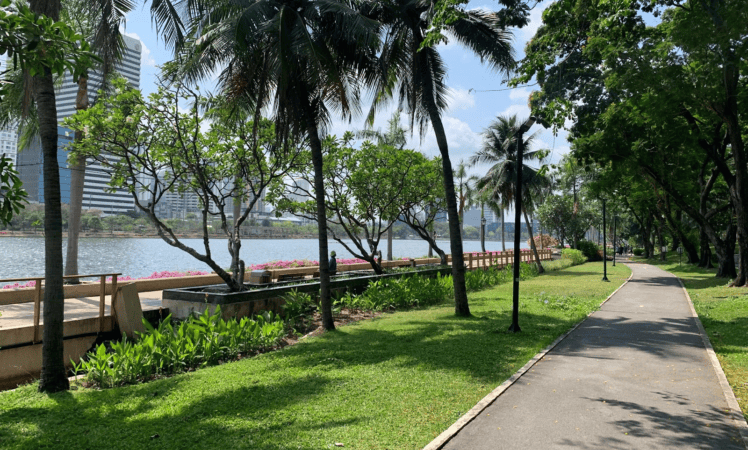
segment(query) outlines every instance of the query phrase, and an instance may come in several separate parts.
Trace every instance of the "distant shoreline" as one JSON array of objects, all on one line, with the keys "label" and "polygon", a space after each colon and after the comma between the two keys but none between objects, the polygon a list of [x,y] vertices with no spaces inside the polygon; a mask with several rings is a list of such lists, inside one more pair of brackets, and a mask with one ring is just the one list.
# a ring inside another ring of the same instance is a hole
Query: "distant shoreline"
[{"label": "distant shoreline", "polygon": [[[116,232],[115,234],[103,233],[81,233],[79,238],[133,238],[156,239],[162,239],[158,234],[143,234],[123,232]],[[242,240],[249,239],[268,239],[277,240],[300,239],[317,239],[317,235],[291,235],[277,236],[248,235],[241,236]],[[4,233],[0,230],[0,238],[7,237],[40,238],[44,237],[43,233],[9,231]],[[177,237],[187,239],[201,239],[204,237],[200,234],[177,234]],[[422,239],[417,238],[407,239],[401,239],[395,238],[394,241],[417,241]],[[224,235],[210,235],[210,239],[225,239]],[[463,239],[463,241],[479,242],[481,239]],[[486,239],[486,242],[501,242],[500,240],[492,239]],[[380,244],[386,245],[386,239],[381,239]],[[67,238],[67,232],[63,232],[63,238]],[[450,240],[445,237],[444,241]],[[526,237],[523,241],[527,241]],[[510,243],[510,240],[505,241]]]}]

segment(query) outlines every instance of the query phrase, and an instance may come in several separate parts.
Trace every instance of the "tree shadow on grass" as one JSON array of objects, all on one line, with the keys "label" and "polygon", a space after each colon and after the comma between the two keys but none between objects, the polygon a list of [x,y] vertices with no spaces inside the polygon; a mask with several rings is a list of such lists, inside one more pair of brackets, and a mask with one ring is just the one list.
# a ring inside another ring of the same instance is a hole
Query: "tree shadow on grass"
[{"label": "tree shadow on grass", "polygon": [[[121,449],[144,448],[154,449],[201,448],[259,448],[272,450],[285,448],[286,438],[311,430],[329,427],[346,427],[357,423],[357,419],[336,419],[322,420],[304,415],[290,415],[286,410],[334,387],[330,379],[323,376],[291,378],[268,384],[254,384],[250,373],[243,385],[237,385],[230,389],[213,390],[182,376],[124,388],[88,392],[83,396],[65,392],[47,396],[54,403],[36,407],[21,406],[4,411],[0,418],[0,448],[32,448]],[[196,389],[205,388],[205,393],[195,402],[194,397],[181,399],[178,387],[188,382]],[[23,424],[30,433],[17,433],[14,424]],[[297,447],[310,450],[320,448],[320,444]]]}]

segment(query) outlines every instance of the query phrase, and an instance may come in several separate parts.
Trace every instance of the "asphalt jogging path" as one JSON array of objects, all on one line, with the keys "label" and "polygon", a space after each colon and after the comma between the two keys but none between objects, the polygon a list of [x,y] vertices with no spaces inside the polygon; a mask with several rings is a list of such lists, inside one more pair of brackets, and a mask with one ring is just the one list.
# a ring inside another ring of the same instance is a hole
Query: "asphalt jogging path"
[{"label": "asphalt jogging path", "polygon": [[676,277],[656,267],[640,263],[631,263],[633,278],[602,306],[462,429],[440,448],[451,450],[514,449],[746,449],[735,421],[683,290]]}]

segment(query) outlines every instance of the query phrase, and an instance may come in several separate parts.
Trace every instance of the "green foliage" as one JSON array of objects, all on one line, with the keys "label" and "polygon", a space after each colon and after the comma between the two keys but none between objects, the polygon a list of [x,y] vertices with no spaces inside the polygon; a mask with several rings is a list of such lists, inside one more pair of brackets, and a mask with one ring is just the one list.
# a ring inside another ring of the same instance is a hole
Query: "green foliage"
[{"label": "green foliage", "polygon": [[577,265],[582,264],[587,261],[587,257],[580,250],[574,249],[563,249],[561,253],[562,260],[563,259],[572,261],[572,265]]},{"label": "green foliage", "polygon": [[[364,293],[357,295],[347,293],[338,300],[337,304],[343,306],[356,309],[371,310],[383,310],[407,308],[437,304],[449,298],[454,296],[453,284],[451,275],[432,278],[418,275],[393,279],[383,279],[371,282]],[[495,266],[482,270],[467,271],[465,275],[467,291],[477,291],[493,286],[499,285],[511,280],[512,276],[512,265],[502,269]],[[538,275],[537,266],[533,264],[521,263],[520,268],[520,279],[525,280]]]},{"label": "green foliage", "polygon": [[284,319],[295,322],[310,317],[317,309],[317,304],[309,293],[298,292],[296,288],[282,297],[285,302],[283,306]]},{"label": "green foliage", "polygon": [[178,373],[234,359],[239,355],[266,349],[276,345],[284,334],[284,322],[272,313],[263,313],[254,319],[246,318],[225,320],[221,318],[220,307],[212,315],[206,310],[202,315],[194,316],[178,324],[172,324],[169,316],[155,328],[144,320],[147,332],[138,336],[138,340],[133,342],[124,336],[120,342],[111,342],[111,351],[103,343],[73,367],[76,373],[85,372],[85,380],[93,385],[104,388],[145,381],[155,376]]},{"label": "green foliage", "polygon": [[[12,9],[7,9],[11,4],[11,0],[0,0],[0,55],[7,55],[8,66],[19,67],[32,77],[47,70],[56,75],[62,75],[66,72],[72,72],[74,80],[91,67],[94,61],[100,59],[90,49],[90,45],[68,25],[62,22],[57,22],[46,16],[32,12],[26,3],[14,3]],[[0,82],[0,102],[8,86]]]},{"label": "green foliage", "polygon": [[364,293],[356,296],[348,293],[339,300],[339,304],[350,308],[368,310],[383,310],[398,309],[436,304],[440,303],[453,295],[452,276],[440,276],[433,278],[415,275],[411,276],[391,279],[382,279],[370,283]]},{"label": "green foliage", "polygon": [[588,261],[597,261],[601,260],[597,250],[599,250],[598,245],[590,241],[583,240],[578,242],[577,246],[579,251],[586,257]]},{"label": "green foliage", "polygon": [[642,256],[644,253],[644,249],[642,248],[634,248],[633,251],[634,256]]},{"label": "green foliage", "polygon": [[17,215],[27,202],[26,198],[28,194],[23,188],[18,173],[14,168],[9,157],[4,154],[0,154],[0,224],[8,225],[11,221],[15,213]]}]

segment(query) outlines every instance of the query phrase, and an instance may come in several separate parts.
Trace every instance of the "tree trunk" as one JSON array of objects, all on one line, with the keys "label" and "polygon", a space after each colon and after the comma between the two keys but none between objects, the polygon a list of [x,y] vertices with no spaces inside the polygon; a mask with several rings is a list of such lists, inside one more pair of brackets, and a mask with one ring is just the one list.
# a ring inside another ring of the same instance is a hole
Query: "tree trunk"
[{"label": "tree trunk", "polygon": [[317,211],[318,225],[319,257],[320,281],[320,302],[323,326],[326,331],[335,331],[335,326],[332,311],[330,288],[330,275],[328,253],[327,229],[324,182],[322,145],[319,136],[317,124],[312,118],[311,105],[307,105],[307,135],[311,149],[314,172],[314,188]]},{"label": "tree trunk", "polygon": [[393,258],[392,250],[393,242],[393,232],[394,222],[389,228],[387,232],[387,260],[392,262]]},{"label": "tree trunk", "polygon": [[523,210],[524,215],[530,237],[531,247],[535,257],[538,269],[538,273],[541,274],[545,272],[538,254],[535,242],[534,243],[533,231],[531,222],[528,218],[526,210]]},{"label": "tree trunk", "polygon": [[485,227],[484,223],[485,219],[484,212],[484,206],[482,202],[481,205],[481,215],[480,226],[481,232],[480,231],[481,244],[482,252],[486,254],[485,241]]},{"label": "tree trunk", "polygon": [[[43,74],[37,75],[33,81],[33,93],[37,106],[40,134],[43,156],[43,167],[45,210],[44,228],[45,232],[45,278],[43,312],[44,325],[42,355],[42,369],[38,389],[43,392],[56,392],[69,389],[69,382],[66,375],[63,346],[64,299],[63,288],[62,225],[60,180],[57,153],[57,116],[53,78],[50,70],[46,69]],[[44,14],[55,20],[59,20],[60,1],[31,0],[30,7],[33,12]]]},{"label": "tree trunk", "polygon": [[502,252],[506,252],[505,239],[505,229],[504,210],[502,206],[500,214],[501,214],[501,224],[502,248]]},{"label": "tree trunk", "polygon": [[[242,200],[240,196],[238,198],[234,198],[232,206],[233,222],[232,226],[233,230],[228,241],[229,252],[232,258],[231,267],[232,275],[234,282],[243,287],[243,277],[244,275],[242,267],[244,263],[240,258],[241,240],[239,222],[238,224],[242,211]],[[235,181],[235,186],[239,182],[238,177]]]},{"label": "tree trunk", "polygon": [[437,141],[442,159],[444,182],[450,233],[450,247],[452,254],[452,271],[455,295],[455,314],[462,316],[470,316],[465,280],[465,272],[463,248],[461,234],[461,222],[459,218],[454,185],[452,165],[450,160],[446,135],[437,109],[433,102],[433,97],[429,97],[427,92],[430,117]]},{"label": "tree trunk", "polygon": [[[80,158],[71,168],[70,195],[68,232],[67,247],[64,273],[67,275],[74,275],[79,274],[78,263],[78,255],[80,224],[81,217],[86,165],[85,158]],[[88,99],[88,80],[87,76],[82,76],[78,81],[78,90],[76,100],[76,111],[86,110],[89,106]],[[75,141],[80,143],[84,134],[80,131],[75,131]],[[70,279],[68,282],[72,284],[79,284],[80,279]]]},{"label": "tree trunk", "polygon": [[703,226],[702,226],[699,233],[700,249],[700,253],[698,267],[707,268],[713,268],[712,259],[712,255],[709,238]]}]

